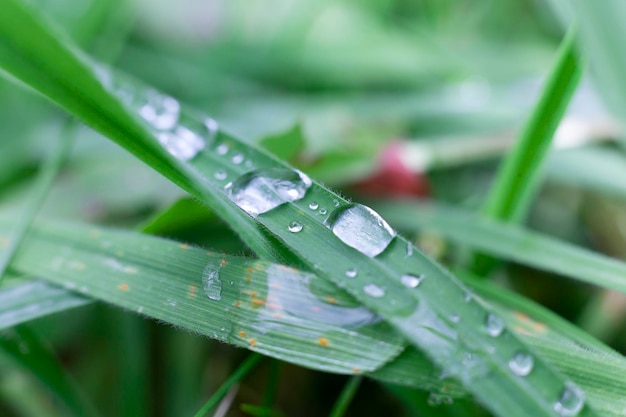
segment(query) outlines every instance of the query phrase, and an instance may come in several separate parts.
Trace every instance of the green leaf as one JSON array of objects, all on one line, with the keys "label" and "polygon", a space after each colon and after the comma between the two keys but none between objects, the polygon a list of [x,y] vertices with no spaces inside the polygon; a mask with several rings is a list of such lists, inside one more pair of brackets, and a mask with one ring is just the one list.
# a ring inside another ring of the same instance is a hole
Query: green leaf
[{"label": "green leaf", "polygon": [[287,131],[278,134],[265,137],[259,141],[259,145],[280,159],[284,160],[291,161],[302,151],[305,145],[305,141],[301,124],[297,123]]}]

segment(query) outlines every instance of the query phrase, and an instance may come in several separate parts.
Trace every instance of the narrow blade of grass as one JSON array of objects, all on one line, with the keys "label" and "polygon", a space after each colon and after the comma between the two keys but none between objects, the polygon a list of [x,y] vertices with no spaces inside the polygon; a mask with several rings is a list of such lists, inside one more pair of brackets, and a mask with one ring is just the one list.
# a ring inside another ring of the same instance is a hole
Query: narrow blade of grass
[{"label": "narrow blade of grass", "polygon": [[355,376],[350,378],[344,387],[332,409],[328,417],[343,417],[348,408],[362,381],[362,377],[358,376]]}]

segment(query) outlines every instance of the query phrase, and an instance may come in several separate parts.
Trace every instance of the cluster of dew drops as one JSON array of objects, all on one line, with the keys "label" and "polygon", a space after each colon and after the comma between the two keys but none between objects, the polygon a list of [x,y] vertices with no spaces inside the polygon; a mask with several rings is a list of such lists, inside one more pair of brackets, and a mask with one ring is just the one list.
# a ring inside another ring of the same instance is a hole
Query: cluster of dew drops
[{"label": "cluster of dew drops", "polygon": [[[299,171],[281,168],[250,171],[223,187],[232,201],[250,215],[254,217],[267,212],[285,203],[302,200],[312,183],[308,176]],[[206,145],[206,140],[214,138],[218,130],[218,123],[208,117],[201,123],[201,129],[192,129],[179,123],[181,105],[174,99],[149,90],[144,102],[136,107],[140,115],[155,128],[157,137],[162,146],[175,157],[184,161],[194,158]],[[339,240],[369,257],[375,257],[387,248],[397,233],[371,208],[358,204],[349,204],[342,207],[338,200],[333,200],[333,209],[325,223]],[[584,394],[577,386],[568,383],[553,406],[554,411],[561,417],[574,417],[581,411],[585,404]],[[530,353],[519,351],[510,358],[508,365],[511,372],[519,377],[526,377],[534,368],[534,359]],[[211,300],[220,300],[222,287],[218,270],[208,265],[203,274],[203,289]],[[489,336],[496,338],[502,335],[506,329],[504,321],[497,315],[491,313],[486,317],[485,330]],[[406,288],[416,289],[425,278],[424,274],[407,273],[401,276],[400,281]],[[385,289],[373,283],[367,283],[361,290],[372,299],[385,297]],[[295,219],[287,224],[287,230],[292,233],[301,233],[305,226]],[[239,165],[245,162],[248,169],[253,165],[240,153],[235,153],[231,159],[233,164]],[[314,201],[309,203],[308,208],[324,216],[329,212]],[[214,149],[218,155],[226,155],[229,151],[228,144],[221,144]],[[218,169],[214,174],[215,179],[221,181],[226,180],[228,175],[224,169]],[[344,272],[347,278],[356,278],[358,274],[357,268],[350,268]],[[408,242],[407,256],[412,256],[413,246]],[[465,297],[466,303],[472,300],[468,292]],[[452,321],[458,321],[456,314]]]}]

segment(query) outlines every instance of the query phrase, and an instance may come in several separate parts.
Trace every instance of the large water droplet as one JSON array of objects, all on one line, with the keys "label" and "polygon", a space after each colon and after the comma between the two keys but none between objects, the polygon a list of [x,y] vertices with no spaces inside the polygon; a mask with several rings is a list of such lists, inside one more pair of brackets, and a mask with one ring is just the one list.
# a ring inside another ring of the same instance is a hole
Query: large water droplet
[{"label": "large water droplet", "polygon": [[371,283],[364,286],[363,289],[364,292],[371,297],[376,298],[380,298],[384,296],[385,294],[385,290],[377,285],[372,283]]},{"label": "large water droplet", "polygon": [[284,203],[297,201],[304,197],[306,192],[312,183],[308,176],[298,171],[280,168],[258,170],[245,174],[237,179],[232,185],[229,196],[232,201],[249,214],[253,216],[264,213]]},{"label": "large water droplet", "polygon": [[518,352],[510,359],[509,363],[509,367],[512,372],[516,375],[521,376],[525,376],[529,374],[532,370],[534,366],[534,360],[532,356],[528,353],[524,352]]},{"label": "large water droplet", "polygon": [[303,228],[302,224],[296,221],[291,221],[288,226],[288,230],[293,233],[297,233],[301,231]]},{"label": "large water droplet", "polygon": [[203,138],[197,134],[183,126],[177,126],[174,131],[167,131],[159,132],[157,135],[158,140],[168,152],[176,158],[185,161],[194,158],[205,146],[205,142]]},{"label": "large water droplet", "polygon": [[554,409],[561,417],[569,417],[576,416],[583,408],[585,401],[584,393],[580,388],[571,383],[568,383],[562,392],[558,400],[554,405]]},{"label": "large water droplet", "polygon": [[328,226],[339,239],[347,245],[370,257],[375,257],[386,249],[397,233],[374,211],[366,206],[358,204],[351,204],[338,209],[332,213],[327,221]]},{"label": "large water droplet", "polygon": [[505,328],[505,324],[503,320],[498,316],[492,313],[488,313],[486,320],[486,330],[488,335],[493,337],[497,337],[501,335]]},{"label": "large water droplet", "polygon": [[425,277],[425,275],[421,274],[418,276],[411,274],[406,274],[401,277],[401,282],[405,287],[410,288],[415,288],[419,286],[419,285]]},{"label": "large water droplet", "polygon": [[205,267],[202,277],[203,284],[203,288],[206,294],[210,299],[215,300],[221,300],[222,284],[219,275],[219,267],[212,264],[210,264]]},{"label": "large water droplet", "polygon": [[345,274],[348,278],[355,278],[357,275],[357,270],[355,268],[351,268],[346,271]]},{"label": "large water droplet", "polygon": [[309,205],[309,209],[313,210],[317,210],[319,206],[317,202],[311,202]]},{"label": "large water droplet", "polygon": [[159,130],[165,130],[170,129],[175,126],[178,120],[180,112],[180,105],[178,101],[171,97],[165,96],[154,90],[150,90],[146,93],[145,98],[146,102],[140,107],[139,112],[140,115],[155,128]]}]

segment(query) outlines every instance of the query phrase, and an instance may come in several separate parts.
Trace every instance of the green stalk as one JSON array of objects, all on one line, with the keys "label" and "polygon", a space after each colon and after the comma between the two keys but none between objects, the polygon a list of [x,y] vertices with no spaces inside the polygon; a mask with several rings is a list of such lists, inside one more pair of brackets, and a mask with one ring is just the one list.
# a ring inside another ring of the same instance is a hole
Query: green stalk
[{"label": "green stalk", "polygon": [[359,387],[362,380],[362,376],[352,376],[349,380],[342,391],[339,397],[334,405],[329,417],[343,417]]},{"label": "green stalk", "polygon": [[576,30],[574,25],[568,32],[561,44],[556,61],[549,75],[540,98],[524,128],[515,147],[508,155],[499,170],[484,207],[483,212],[487,217],[519,223],[526,215],[530,204],[537,192],[541,178],[541,169],[549,150],[555,132],[581,77],[582,71],[575,49],[575,36]]},{"label": "green stalk", "polygon": [[202,407],[193,417],[202,417],[209,411],[218,404],[218,403],[235,383],[236,383],[248,374],[259,362],[262,358],[262,356],[258,354],[252,354],[242,363],[207,401]]},{"label": "green stalk", "polygon": [[8,245],[0,254],[0,285],[4,277],[11,261],[28,231],[40,208],[43,204],[53,183],[69,152],[73,141],[73,135],[72,131],[76,125],[76,121],[69,121],[64,130],[60,139],[60,143],[56,148],[51,156],[47,158],[40,170],[33,185],[32,192],[23,210],[23,214],[17,221],[10,236]]}]

